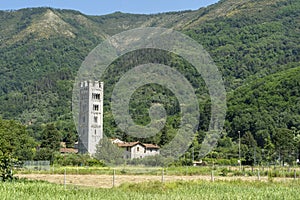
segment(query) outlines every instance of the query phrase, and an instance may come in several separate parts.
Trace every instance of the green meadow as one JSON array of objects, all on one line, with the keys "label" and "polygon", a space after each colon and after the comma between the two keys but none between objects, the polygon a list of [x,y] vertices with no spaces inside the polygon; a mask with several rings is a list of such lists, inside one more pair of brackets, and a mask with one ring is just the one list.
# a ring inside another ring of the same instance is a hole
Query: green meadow
[{"label": "green meadow", "polygon": [[0,184],[0,199],[12,200],[21,199],[43,199],[52,200],[63,199],[112,199],[116,200],[121,199],[172,199],[274,199],[299,199],[300,189],[300,181],[272,182],[273,181],[261,182],[256,181],[252,182],[248,181],[217,181],[213,182],[205,181],[181,181],[164,183],[158,182],[153,182],[134,184],[123,184],[118,187],[108,189],[100,188],[99,189],[69,186],[65,187],[61,185],[38,181],[19,180],[14,182],[5,182]]}]

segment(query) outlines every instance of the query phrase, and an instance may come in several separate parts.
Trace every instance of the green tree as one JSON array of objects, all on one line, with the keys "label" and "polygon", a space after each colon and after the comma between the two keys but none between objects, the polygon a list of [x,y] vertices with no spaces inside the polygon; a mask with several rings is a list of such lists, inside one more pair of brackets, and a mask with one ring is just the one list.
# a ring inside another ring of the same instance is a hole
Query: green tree
[{"label": "green tree", "polygon": [[54,157],[54,153],[58,151],[59,151],[60,147],[61,135],[54,125],[55,124],[50,123],[45,126],[41,134],[40,149],[37,151],[35,159],[38,160],[49,160],[52,162]]},{"label": "green tree", "polygon": [[15,158],[19,160],[30,160],[33,158],[35,150],[36,145],[33,138],[29,136],[28,132],[26,131],[26,127],[17,122],[13,120],[4,120],[0,119],[0,153],[4,154],[8,154]]},{"label": "green tree", "polygon": [[6,154],[2,155],[0,153],[0,181],[6,182],[4,181],[10,181],[14,179],[13,174],[13,169],[12,171],[15,162],[16,162],[10,155]]},{"label": "green tree", "polygon": [[50,149],[54,151],[58,151],[60,148],[61,135],[57,129],[54,125],[55,124],[49,123],[51,124],[47,124],[44,128],[41,135],[41,143],[40,147]]},{"label": "green tree", "polygon": [[65,120],[60,120],[55,123],[55,126],[58,130],[59,131],[62,138],[62,141],[65,142],[67,148],[73,148],[78,136],[77,135],[76,129],[74,124],[73,119],[67,119]]},{"label": "green tree", "polygon": [[96,152],[94,156],[96,159],[101,160],[108,164],[122,164],[123,160],[124,161],[123,157],[123,153],[124,151],[116,146],[117,145],[113,144],[112,143],[107,137],[103,137],[99,142],[98,146],[97,144],[97,148]]},{"label": "green tree", "polygon": [[250,133],[252,132],[247,132],[242,136],[241,140],[242,146],[241,145],[243,155],[243,159],[244,157],[246,163],[245,164],[253,165],[257,164],[260,159],[260,152],[259,152],[257,147],[257,143],[252,134]]},{"label": "green tree", "polygon": [[293,131],[285,128],[276,128],[273,133],[272,135],[273,143],[274,143],[276,152],[278,156],[280,162],[284,165],[285,162],[291,162],[293,161],[289,159],[289,155],[295,150],[295,140]]}]

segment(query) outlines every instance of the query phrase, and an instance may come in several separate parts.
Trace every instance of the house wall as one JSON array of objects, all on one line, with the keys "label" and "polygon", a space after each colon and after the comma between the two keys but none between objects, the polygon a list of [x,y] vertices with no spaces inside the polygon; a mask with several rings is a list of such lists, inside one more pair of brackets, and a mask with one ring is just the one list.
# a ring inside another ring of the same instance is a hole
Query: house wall
[{"label": "house wall", "polygon": [[136,145],[132,147],[131,148],[131,152],[130,150],[131,154],[131,159],[136,158],[141,158],[145,157],[145,147],[139,144]]},{"label": "house wall", "polygon": [[159,149],[152,148],[154,149],[151,148],[149,149],[147,149],[145,155],[146,156],[153,156],[159,154]]},{"label": "house wall", "polygon": [[148,148],[141,144],[138,143],[133,146],[123,146],[119,148],[122,148],[124,151],[123,158],[126,159],[143,158],[149,156],[151,156],[158,155],[160,152],[159,148]]}]

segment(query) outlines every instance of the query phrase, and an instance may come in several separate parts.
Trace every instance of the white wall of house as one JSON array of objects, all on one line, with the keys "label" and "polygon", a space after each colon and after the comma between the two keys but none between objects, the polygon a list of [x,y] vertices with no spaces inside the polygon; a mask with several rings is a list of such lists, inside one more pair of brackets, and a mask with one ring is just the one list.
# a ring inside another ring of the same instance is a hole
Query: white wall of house
[{"label": "white wall of house", "polygon": [[133,144],[133,146],[130,145],[126,146],[121,146],[122,150],[123,148],[124,150],[123,158],[126,159],[143,158],[149,156],[153,156],[159,154],[160,152],[159,148],[151,147],[151,146],[147,148],[148,147],[143,144],[139,143],[135,143],[137,144]]},{"label": "white wall of house", "polygon": [[136,146],[131,147],[131,159],[136,158],[141,158],[145,157],[145,147],[139,144],[134,145]]},{"label": "white wall of house", "polygon": [[160,149],[153,148],[149,148],[151,149],[146,149],[145,157],[146,156],[152,156],[156,155],[160,153],[159,150]]}]

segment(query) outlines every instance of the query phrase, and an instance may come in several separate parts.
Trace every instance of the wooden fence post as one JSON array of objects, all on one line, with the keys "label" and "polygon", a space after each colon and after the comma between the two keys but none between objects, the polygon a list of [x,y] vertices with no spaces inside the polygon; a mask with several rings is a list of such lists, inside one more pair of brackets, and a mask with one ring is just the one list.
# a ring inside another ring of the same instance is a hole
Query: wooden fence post
[{"label": "wooden fence post", "polygon": [[113,179],[112,184],[114,188],[115,186],[115,168],[113,171]]},{"label": "wooden fence post", "polygon": [[64,189],[66,189],[66,167],[64,170]]}]

